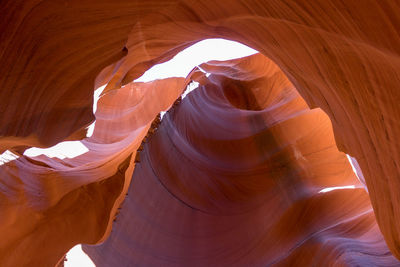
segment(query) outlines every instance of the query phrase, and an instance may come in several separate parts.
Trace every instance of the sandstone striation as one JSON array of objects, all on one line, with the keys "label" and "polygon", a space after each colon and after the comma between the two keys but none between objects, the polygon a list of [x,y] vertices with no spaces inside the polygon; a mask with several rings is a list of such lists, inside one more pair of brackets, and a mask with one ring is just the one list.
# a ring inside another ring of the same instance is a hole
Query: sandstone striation
[{"label": "sandstone striation", "polygon": [[[319,109],[310,110],[280,69],[262,55],[257,55],[232,61],[203,63],[200,68],[212,75],[206,75],[198,70],[192,71],[192,75],[201,85],[178,104],[173,106],[164,117],[158,128],[145,142],[133,174],[131,185],[113,228],[113,232],[108,240],[100,246],[86,246],[85,250],[97,266],[294,266],[364,266],[368,265],[397,266],[398,262],[390,253],[378,228],[369,199],[368,194],[353,172],[345,154],[337,151],[329,117]],[[348,189],[328,190],[351,185]]]},{"label": "sandstone striation", "polygon": [[[163,0],[135,1],[39,0],[9,1],[0,1],[0,152],[11,151],[19,157],[0,166],[0,234],[0,266],[54,266],[70,247],[78,243],[98,244],[110,237],[102,246],[85,248],[98,264],[179,265],[197,264],[278,265],[399,265],[395,258],[400,258],[400,232],[399,125],[400,73],[399,2],[370,0],[356,1],[319,0],[315,1],[173,1]],[[241,42],[262,53],[242,60],[202,64],[201,69],[213,74],[208,77],[196,68],[186,79],[174,78],[143,84],[131,82],[151,66],[168,60],[180,51],[205,38],[223,38]],[[79,140],[88,148],[88,152],[72,159],[59,159],[42,156],[31,158],[21,155],[28,147],[48,147],[66,140]],[[136,152],[157,114],[171,106],[192,80],[199,81],[200,87],[172,109],[144,145],[139,162],[135,169]],[[356,178],[343,152],[351,156],[362,171],[368,194]],[[107,83],[94,116],[92,112],[94,90]],[[318,193],[325,188],[354,184],[355,188]],[[87,126],[96,118],[96,127],[92,137],[84,138]],[[114,225],[115,232],[110,235],[114,216],[123,201],[122,209]]]}]

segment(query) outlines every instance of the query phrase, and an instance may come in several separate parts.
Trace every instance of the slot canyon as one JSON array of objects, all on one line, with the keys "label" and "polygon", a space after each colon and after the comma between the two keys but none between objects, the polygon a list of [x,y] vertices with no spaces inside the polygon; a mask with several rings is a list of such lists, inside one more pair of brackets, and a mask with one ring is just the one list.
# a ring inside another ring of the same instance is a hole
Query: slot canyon
[{"label": "slot canyon", "polygon": [[[68,263],[68,251],[79,244],[96,267],[143,266],[400,266],[400,143],[397,139],[400,135],[400,17],[400,0],[316,0],[310,1],[254,0],[220,1],[198,0],[55,0],[2,0],[0,4],[0,185],[0,267],[30,266],[61,267]],[[154,66],[167,62],[186,49],[203,40],[216,38],[234,41],[255,49],[257,53],[233,59],[208,61],[195,67],[184,77],[170,77],[140,82],[143,74]],[[82,153],[64,157],[28,152],[73,143],[84,149]]]}]

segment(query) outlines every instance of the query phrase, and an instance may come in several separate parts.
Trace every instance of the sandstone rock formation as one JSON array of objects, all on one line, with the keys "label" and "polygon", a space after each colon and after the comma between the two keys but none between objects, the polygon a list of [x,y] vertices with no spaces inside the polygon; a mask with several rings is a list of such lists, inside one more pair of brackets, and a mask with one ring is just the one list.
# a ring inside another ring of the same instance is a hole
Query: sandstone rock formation
[{"label": "sandstone rock formation", "polygon": [[[191,73],[202,85],[172,108],[163,119],[157,131],[145,142],[133,175],[131,185],[113,228],[113,233],[103,245],[85,248],[97,266],[267,266],[271,265],[284,266],[373,265],[396,266],[398,262],[390,253],[378,229],[366,191],[353,172],[344,153],[340,153],[336,147],[329,118],[319,109],[310,110],[280,69],[263,55],[259,54],[242,59],[204,64],[199,67],[211,74],[208,78],[197,70]],[[333,188],[351,185],[355,188],[323,192],[327,188]]]},{"label": "sandstone rock formation", "polygon": [[[91,1],[81,0],[47,1],[1,1],[0,38],[0,151],[11,150],[20,157],[1,166],[0,266],[53,266],[76,243],[99,244],[109,236],[117,209],[125,201],[114,225],[115,231],[102,247],[86,248],[98,264],[186,264],[289,265],[294,264],[399,265],[394,256],[400,259],[400,185],[399,172],[400,148],[396,139],[400,131],[399,119],[400,19],[396,15],[400,8],[398,1],[255,1]],[[186,79],[173,78],[145,84],[130,83],[152,65],[168,60],[181,50],[202,39],[215,37],[238,41],[256,49],[276,63],[279,68],[261,55],[237,61],[208,63],[200,67],[213,74],[207,78],[197,69]],[[107,83],[96,114],[96,128],[92,137],[81,141],[90,151],[73,159],[29,158],[21,154],[28,147],[48,147],[64,140],[82,140],[86,128],[94,118],[92,112],[93,90]],[[202,86],[173,108],[144,146],[138,167],[134,170],[136,152],[156,115],[171,105],[192,79],[198,81]],[[338,152],[336,147],[356,159],[362,171],[369,194],[358,183],[343,153]],[[351,184],[357,189],[317,193],[323,188]]]}]

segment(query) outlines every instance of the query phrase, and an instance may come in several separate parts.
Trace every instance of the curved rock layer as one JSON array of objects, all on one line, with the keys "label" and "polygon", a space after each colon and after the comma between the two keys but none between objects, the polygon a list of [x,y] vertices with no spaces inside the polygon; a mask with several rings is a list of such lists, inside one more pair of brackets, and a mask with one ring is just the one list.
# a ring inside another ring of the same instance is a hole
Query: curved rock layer
[{"label": "curved rock layer", "polygon": [[[193,77],[202,84],[167,113],[155,133],[146,141],[140,154],[140,162],[136,164],[130,188],[115,223],[110,237],[102,246],[84,247],[97,266],[295,266],[398,266],[398,262],[390,253],[377,226],[367,193],[354,174],[345,154],[337,151],[329,118],[319,109],[310,110],[293,86],[275,64],[259,54],[247,58],[223,62],[211,62],[201,65],[201,69],[212,74],[207,77],[197,71],[192,72]],[[340,189],[324,192],[328,188],[340,187],[354,185],[354,189]]]},{"label": "curved rock layer", "polygon": [[[0,201],[1,205],[0,227],[2,235],[0,246],[0,266],[54,266],[72,246],[80,243],[95,244],[105,239],[110,231],[115,214],[128,189],[134,166],[135,154],[153,119],[162,110],[166,110],[180,94],[185,86],[185,80],[181,78],[174,78],[145,84],[139,83],[130,85],[105,95],[99,100],[96,115],[96,126],[92,136],[80,141],[89,151],[81,155],[70,159],[49,158],[43,155],[32,158],[21,155],[15,160],[0,165],[1,187]],[[159,95],[164,95],[157,101],[153,100]]]},{"label": "curved rock layer", "polygon": [[[34,0],[16,1],[0,1],[0,126],[0,151],[11,150],[21,157],[0,167],[0,231],[2,238],[0,245],[1,266],[52,265],[75,243],[96,243],[104,241],[111,228],[111,221],[129,186],[136,150],[156,114],[170,105],[189,81],[175,79],[143,85],[143,101],[128,90],[139,86],[129,83],[153,65],[168,60],[181,50],[201,39],[219,37],[241,42],[256,49],[277,63],[311,108],[319,107],[326,112],[332,123],[337,147],[357,160],[362,171],[377,222],[391,252],[400,259],[400,183],[399,174],[400,148],[397,138],[400,134],[400,126],[397,121],[400,116],[400,73],[399,2],[371,0],[353,1],[320,0],[314,1],[262,1],[252,0],[211,2],[204,0],[183,1],[153,0],[143,1],[121,0],[110,1],[66,0]],[[43,157],[30,159],[20,155],[28,147],[47,147],[64,140],[79,140],[83,138],[86,126],[94,119],[92,112],[93,90],[108,83],[95,118],[99,124],[92,138],[82,141],[89,149],[88,153],[70,160],[60,160]],[[242,92],[241,87],[248,88],[245,78],[219,79],[215,81],[204,83],[206,87],[234,88],[223,93],[231,107],[259,112],[269,105],[264,94]],[[200,186],[187,190],[185,175],[182,181],[163,181],[180,199],[201,211],[216,215],[224,206],[228,217],[236,209],[223,200],[217,205],[198,194],[214,192]],[[188,145],[188,149],[209,156],[211,143],[204,140]],[[241,213],[262,199],[262,192],[244,201]],[[357,240],[369,240],[372,235],[379,239],[377,229]],[[370,254],[371,261],[381,259],[381,252]],[[273,137],[284,144],[291,143],[289,139]],[[161,95],[156,87],[171,90]],[[197,71],[191,77],[205,80]],[[292,192],[294,197],[306,193]],[[253,153],[253,148],[242,153]],[[287,156],[277,156],[281,161]]]}]

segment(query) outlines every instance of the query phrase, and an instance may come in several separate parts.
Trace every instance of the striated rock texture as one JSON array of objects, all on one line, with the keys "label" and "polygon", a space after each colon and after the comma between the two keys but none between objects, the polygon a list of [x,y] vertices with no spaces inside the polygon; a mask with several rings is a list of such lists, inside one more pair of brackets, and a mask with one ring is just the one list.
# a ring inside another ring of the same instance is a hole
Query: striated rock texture
[{"label": "striated rock texture", "polygon": [[[130,261],[132,265],[225,264],[250,265],[283,264],[398,265],[388,251],[400,259],[400,183],[399,174],[400,94],[400,27],[400,2],[371,0],[355,1],[320,0],[314,1],[178,1],[154,0],[144,1],[32,0],[16,1],[0,1],[0,151],[10,150],[21,157],[0,166],[0,266],[54,266],[69,248],[78,243],[96,244],[104,241],[111,232],[113,218],[126,193],[130,191],[115,225],[115,232],[102,247],[88,249],[99,265]],[[130,83],[152,65],[168,60],[181,50],[202,39],[215,37],[224,38],[241,42],[256,49],[276,63],[282,71],[258,55],[240,62],[210,63],[201,67],[214,74],[207,78],[195,69],[188,79],[169,79],[146,84]],[[63,160],[41,156],[31,159],[20,154],[29,146],[48,147],[64,140],[80,140],[94,117],[92,113],[93,90],[107,83],[96,114],[96,128],[93,136],[81,141],[90,150],[77,158]],[[137,149],[156,115],[171,105],[191,80],[197,80],[203,85],[172,109],[145,146],[130,186]],[[356,180],[344,156],[335,147],[356,159],[362,172],[369,196]],[[323,187],[355,184],[357,189],[318,193]],[[329,118],[333,126],[334,140],[330,129]],[[296,94],[295,87],[305,101]]]},{"label": "striated rock texture", "polygon": [[[0,223],[2,238],[0,245],[0,266],[54,266],[61,257],[72,247],[78,243],[94,244],[103,240],[109,234],[115,214],[128,189],[134,166],[135,154],[153,119],[162,109],[166,109],[180,94],[185,82],[182,78],[173,78],[146,84],[131,84],[115,92],[111,92],[100,99],[97,112],[96,127],[92,137],[82,140],[82,144],[87,147],[89,151],[77,157],[70,159],[49,158],[42,155],[32,159],[22,155],[16,160],[0,165],[1,187],[2,192],[0,200],[2,205]],[[153,101],[158,94],[166,94],[158,101]]]},{"label": "striated rock texture", "polygon": [[[201,65],[201,69],[212,74],[207,78],[204,74],[194,70],[191,75],[202,84],[181,102],[170,109],[153,135],[146,139],[133,175],[130,188],[114,225],[110,238],[103,245],[85,248],[97,266],[329,266],[399,266],[398,262],[390,253],[379,231],[367,193],[353,172],[345,154],[337,151],[329,118],[319,109],[310,110],[280,69],[269,60],[260,54],[246,58],[223,62],[211,62]],[[327,192],[323,189],[354,185],[354,189],[338,189]]]}]

